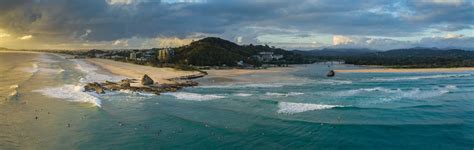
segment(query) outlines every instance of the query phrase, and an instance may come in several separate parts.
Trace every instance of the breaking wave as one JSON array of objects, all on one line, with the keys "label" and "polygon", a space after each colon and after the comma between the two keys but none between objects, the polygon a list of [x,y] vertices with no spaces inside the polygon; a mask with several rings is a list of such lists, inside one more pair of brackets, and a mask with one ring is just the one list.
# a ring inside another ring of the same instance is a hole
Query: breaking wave
[{"label": "breaking wave", "polygon": [[371,95],[378,98],[383,102],[397,100],[405,98],[418,100],[441,96],[450,92],[457,89],[458,88],[454,85],[447,85],[445,86],[439,87],[435,87],[431,89],[422,89],[418,88],[406,89],[399,89],[401,88],[394,89],[390,89],[381,87],[369,88],[364,88],[352,90],[348,90],[335,92],[321,92],[321,94],[326,96],[341,97],[347,97],[361,95],[369,93],[383,93],[381,94]]},{"label": "breaking wave", "polygon": [[33,92],[38,92],[42,94],[43,95],[55,98],[65,99],[74,102],[90,103],[94,105],[94,106],[101,107],[101,100],[98,98],[86,92],[83,92],[83,86],[73,85],[65,85],[61,87],[55,87],[40,89],[41,90],[36,90]]},{"label": "breaking wave", "polygon": [[279,102],[278,105],[279,110],[277,111],[278,113],[287,114],[292,114],[304,112],[309,111],[319,110],[335,108],[336,107],[343,107],[345,106],[337,105],[332,105],[320,104],[302,103],[283,102]]},{"label": "breaking wave", "polygon": [[371,81],[405,81],[414,80],[429,79],[446,78],[456,78],[469,77],[474,75],[472,74],[445,74],[441,75],[437,75],[421,76],[419,76],[404,77],[390,78],[375,78],[369,80]]},{"label": "breaking wave", "polygon": [[254,94],[242,93],[233,94],[236,96],[243,97],[248,97],[253,95]]},{"label": "breaking wave", "polygon": [[183,100],[196,101],[205,101],[219,99],[225,98],[225,96],[210,94],[200,94],[196,93],[182,92],[177,92],[173,93],[163,93],[163,95],[168,95],[173,96],[177,99]]},{"label": "breaking wave", "polygon": [[32,66],[33,67],[29,67],[22,69],[26,72],[31,73],[36,73],[39,69],[37,68],[39,68],[37,63],[33,63]]},{"label": "breaking wave", "polygon": [[156,94],[144,92],[138,92],[129,90],[125,90],[121,89],[123,90],[119,90],[119,92],[129,94],[131,94],[143,96],[156,96]]},{"label": "breaking wave", "polygon": [[198,88],[222,88],[226,89],[231,88],[276,88],[285,86],[287,84],[279,83],[261,83],[257,84],[236,84],[218,85],[212,85],[202,86],[198,86]]},{"label": "breaking wave", "polygon": [[76,69],[77,69],[85,73],[85,76],[79,80],[82,83],[99,82],[112,81],[116,82],[121,80],[122,79],[126,78],[127,77],[123,77],[114,75],[107,75],[96,72],[99,70],[98,67],[95,66],[86,62],[79,60],[74,60],[74,61],[76,64]]},{"label": "breaking wave", "polygon": [[322,92],[324,96],[325,95],[331,95],[337,97],[345,97],[357,95],[366,92],[377,92],[392,93],[403,92],[399,89],[394,89],[396,90],[390,89],[389,89],[381,87],[377,87],[373,88],[363,88],[359,89],[349,90],[334,92]]},{"label": "breaking wave", "polygon": [[[60,61],[58,61],[53,59],[54,55],[52,54],[44,54],[40,55],[37,59],[38,61],[48,63],[56,63]],[[57,55],[56,57],[58,57]]]},{"label": "breaking wave", "polygon": [[347,80],[339,80],[328,79],[324,80],[320,80],[316,81],[316,83],[321,84],[337,85],[351,84],[354,82]]},{"label": "breaking wave", "polygon": [[264,95],[271,96],[282,96],[286,97],[293,96],[302,95],[305,93],[297,92],[282,93],[276,93],[268,92]]}]

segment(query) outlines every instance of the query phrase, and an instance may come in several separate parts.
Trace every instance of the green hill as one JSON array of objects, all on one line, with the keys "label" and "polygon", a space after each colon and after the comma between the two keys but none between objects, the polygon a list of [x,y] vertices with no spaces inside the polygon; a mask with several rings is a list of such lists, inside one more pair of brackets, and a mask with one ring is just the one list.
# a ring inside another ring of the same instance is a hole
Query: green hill
[{"label": "green hill", "polygon": [[247,64],[255,65],[259,66],[262,62],[258,61],[254,56],[259,54],[261,52],[272,52],[276,55],[283,55],[282,59],[271,61],[265,63],[276,64],[286,64],[305,63],[305,59],[301,55],[288,51],[282,49],[274,48],[268,46],[256,45],[238,45],[232,42],[218,38],[214,37],[208,37],[191,43],[191,44],[182,47],[176,48],[175,53],[176,51],[175,59],[180,63],[187,63],[192,65],[203,66],[219,66],[223,65],[232,66],[236,66],[238,61],[242,61]]},{"label": "green hill", "polygon": [[401,49],[379,52],[368,53],[364,55],[344,56],[334,57],[330,57],[333,59],[344,60],[347,64],[364,65],[376,65],[396,67],[411,68],[425,68],[448,67],[474,67],[474,51],[469,51],[454,49],[447,50],[443,50],[427,48],[412,48],[410,49]]}]

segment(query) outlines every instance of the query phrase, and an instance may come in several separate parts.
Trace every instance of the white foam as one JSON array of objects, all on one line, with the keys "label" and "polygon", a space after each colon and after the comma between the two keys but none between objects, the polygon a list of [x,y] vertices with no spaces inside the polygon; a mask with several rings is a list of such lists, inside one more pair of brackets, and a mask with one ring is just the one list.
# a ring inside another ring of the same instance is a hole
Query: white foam
[{"label": "white foam", "polygon": [[423,90],[419,88],[405,89],[399,89],[401,88],[394,89],[382,88],[384,87],[364,88],[358,89],[333,92],[321,92],[321,94],[326,96],[341,97],[347,97],[359,95],[369,93],[374,93],[377,95],[371,95],[381,100],[373,103],[383,102],[387,102],[395,100],[399,100],[404,98],[418,100],[426,99],[441,96],[450,92],[458,88],[454,85],[448,85],[443,87],[434,87],[431,89],[425,89]]},{"label": "white foam", "polygon": [[221,88],[225,89],[232,88],[273,88],[282,87],[286,84],[280,83],[260,83],[256,84],[235,84],[217,85],[212,85],[202,86],[198,86],[198,88]]},{"label": "white foam", "polygon": [[254,94],[242,93],[233,94],[236,96],[243,97],[248,97],[253,95]]},{"label": "white foam", "polygon": [[64,69],[59,68],[61,69],[49,68],[40,68],[40,70],[39,68],[40,72],[51,73],[59,73],[64,72]]},{"label": "white foam", "polygon": [[42,56],[41,54],[39,58],[38,56],[38,61],[48,63],[56,63],[60,61],[54,60],[52,57],[54,56],[50,54],[42,54]]},{"label": "white foam", "polygon": [[23,69],[23,71],[30,73],[36,73],[38,70],[38,64],[37,63],[33,63],[32,66],[33,67],[28,67]]},{"label": "white foam", "polygon": [[309,111],[320,110],[325,109],[329,109],[337,107],[344,107],[340,105],[331,105],[319,104],[301,103],[283,102],[279,102],[278,104],[279,110],[277,111],[278,113],[291,114],[304,112]]},{"label": "white foam", "polygon": [[425,99],[429,98],[438,97],[448,93],[452,91],[457,89],[457,87],[453,85],[447,85],[449,86],[441,87],[437,87],[431,90],[422,90],[418,88],[412,90],[407,92],[404,92],[400,94],[400,98],[420,99]]},{"label": "white foam", "polygon": [[19,86],[15,84],[16,85],[12,85],[8,88],[12,89],[15,89],[19,87]]},{"label": "white foam", "polygon": [[156,96],[156,94],[143,92],[137,92],[129,90],[122,90],[124,89],[120,90],[119,92],[129,94],[139,95],[144,96]]},{"label": "white foam", "polygon": [[302,95],[305,93],[297,92],[282,93],[276,93],[268,92],[264,95],[271,96],[282,96],[286,97],[293,96]]},{"label": "white foam", "polygon": [[76,69],[77,69],[87,74],[82,78],[80,80],[81,83],[100,82],[111,81],[116,82],[121,80],[122,79],[127,78],[125,77],[113,75],[108,75],[102,74],[97,72],[98,68],[95,66],[83,61],[79,60],[74,60],[74,61],[76,64]]},{"label": "white foam", "polygon": [[351,84],[354,82],[347,80],[339,80],[327,79],[323,79],[325,80],[320,80],[316,81],[316,83],[321,84],[337,85]]},{"label": "white foam", "polygon": [[357,95],[364,92],[379,92],[390,93],[394,93],[401,92],[401,90],[399,89],[394,89],[396,90],[390,89],[389,89],[381,87],[376,87],[372,88],[362,88],[358,89],[350,90],[335,92],[332,93],[322,92],[326,95],[330,95],[338,97],[345,97]]},{"label": "white foam", "polygon": [[46,96],[52,97],[55,98],[65,99],[74,102],[92,103],[94,106],[101,107],[101,100],[93,95],[86,92],[83,92],[83,86],[77,85],[65,85],[61,87],[51,87],[33,91],[38,92]]},{"label": "white foam", "polygon": [[11,92],[9,96],[11,97],[16,96],[18,95],[18,91],[17,90],[13,90],[15,91]]},{"label": "white foam", "polygon": [[429,79],[446,78],[459,78],[473,76],[473,74],[441,74],[443,75],[438,75],[420,76],[403,77],[389,78],[377,78],[369,79],[372,81],[407,81],[414,80]]},{"label": "white foam", "polygon": [[184,100],[197,101],[203,101],[219,99],[225,98],[225,96],[209,94],[200,94],[196,93],[182,92],[177,92],[173,93],[163,93],[163,95],[170,95],[176,97],[178,99]]}]

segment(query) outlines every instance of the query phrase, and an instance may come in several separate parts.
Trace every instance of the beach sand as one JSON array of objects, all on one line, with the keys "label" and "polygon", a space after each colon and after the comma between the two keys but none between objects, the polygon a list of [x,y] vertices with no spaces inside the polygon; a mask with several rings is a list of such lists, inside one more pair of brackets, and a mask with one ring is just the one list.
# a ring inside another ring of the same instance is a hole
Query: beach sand
[{"label": "beach sand", "polygon": [[[249,82],[255,83],[264,82],[269,82],[281,80],[286,80],[275,77],[276,78],[270,78],[266,77],[264,78],[257,76],[245,76],[248,75],[264,75],[281,74],[290,72],[295,71],[302,68],[301,66],[294,66],[290,67],[273,67],[266,69],[235,69],[213,70],[205,70],[208,74],[205,78],[215,83],[228,83]],[[244,76],[246,77],[241,77]]]},{"label": "beach sand", "polygon": [[459,72],[474,71],[474,67],[463,67],[459,68],[426,68],[406,69],[399,69],[387,68],[367,69],[362,69],[344,70],[335,70],[336,72],[341,73],[403,73],[422,72]]},{"label": "beach sand", "polygon": [[[200,74],[200,72],[194,71],[182,71],[171,68],[160,68],[148,66],[134,64],[104,59],[99,59],[95,58],[93,59],[84,59],[90,63],[96,65],[114,74],[127,77],[132,79],[136,79],[140,80],[143,76],[145,74],[149,75],[155,82],[162,83],[173,83],[167,79],[191,75]],[[302,68],[297,66],[292,67],[274,67],[266,69],[236,69],[214,70],[205,70],[208,74],[206,78],[218,81],[229,82],[249,82],[254,78],[237,78],[244,75],[267,74],[281,73],[293,71]],[[139,86],[138,84],[134,86]]]},{"label": "beach sand", "polygon": [[161,83],[159,84],[166,83],[172,83],[167,79],[197,74],[201,72],[193,71],[182,71],[171,68],[160,68],[148,66],[134,64],[104,59],[94,59],[84,59],[88,62],[98,66],[114,74],[124,76],[132,79],[136,79],[141,80],[145,73],[152,78],[156,82]]}]

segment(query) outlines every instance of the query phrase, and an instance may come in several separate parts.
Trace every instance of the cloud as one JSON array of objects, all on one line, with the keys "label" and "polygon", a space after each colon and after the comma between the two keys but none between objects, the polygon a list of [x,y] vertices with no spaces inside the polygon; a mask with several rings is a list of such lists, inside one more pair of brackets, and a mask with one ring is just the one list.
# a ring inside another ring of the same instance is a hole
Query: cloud
[{"label": "cloud", "polygon": [[454,34],[450,33],[443,36],[425,37],[418,41],[404,41],[392,39],[384,38],[363,37],[359,36],[344,36],[338,35],[333,37],[333,46],[331,47],[338,48],[368,48],[378,50],[386,50],[406,48],[417,47],[435,47],[444,49],[449,48],[474,49],[474,37],[467,37],[461,34]]},{"label": "cloud", "polygon": [[464,3],[466,1],[462,0],[419,0],[422,2],[427,3],[431,3],[445,5],[453,5],[458,6]]},{"label": "cloud", "polygon": [[87,36],[93,31],[90,29],[86,29],[84,34],[79,37],[80,40],[85,40],[83,39],[87,38]]},{"label": "cloud", "polygon": [[[131,39],[128,46],[160,45],[156,38],[171,39],[187,39],[194,34],[201,33],[233,40],[245,44],[251,43],[258,44],[269,43],[265,40],[257,40],[263,36],[274,36],[272,43],[278,46],[297,48],[299,43],[303,47],[316,47],[331,44],[333,38],[326,35],[343,35],[349,37],[384,37],[385,40],[375,40],[374,43],[390,43],[392,38],[431,36],[428,32],[434,30],[444,33],[471,30],[474,23],[474,5],[471,1],[455,0],[387,1],[373,0],[360,1],[346,0],[300,0],[296,1],[278,0],[143,0],[0,0],[0,27],[13,35],[35,35],[35,41],[41,41],[46,45],[57,45],[67,43],[71,45],[83,45],[78,43],[107,43],[114,47],[113,43],[118,40]],[[168,40],[164,40],[161,45],[179,45]],[[308,35],[322,35],[327,40],[317,39]],[[290,39],[299,39],[305,42],[300,42]],[[364,43],[359,40],[355,43]],[[279,38],[283,36],[292,38]],[[473,35],[463,34],[468,37]]]},{"label": "cloud", "polygon": [[337,36],[333,36],[333,46],[331,47],[340,48],[368,48],[378,50],[384,50],[395,49],[406,48],[411,47],[413,43],[406,41],[401,41],[392,39],[384,38],[360,37],[362,36],[349,36],[335,35]]},{"label": "cloud", "polygon": [[20,40],[28,40],[33,38],[33,36],[31,35],[25,35],[17,38]]},{"label": "cloud", "polygon": [[474,47],[474,37],[466,37],[465,35],[455,34],[448,34],[444,36],[427,37],[423,38],[416,45],[418,46],[425,47],[429,47],[448,48],[454,48],[473,49]]},{"label": "cloud", "polygon": [[11,35],[7,33],[2,33],[0,29],[0,38],[10,37]]},{"label": "cloud", "polygon": [[106,0],[106,2],[110,5],[124,5],[131,4],[135,2],[135,0]]},{"label": "cloud", "polygon": [[129,40],[117,40],[113,42],[113,45],[118,46],[128,47],[129,46],[128,41]]}]

